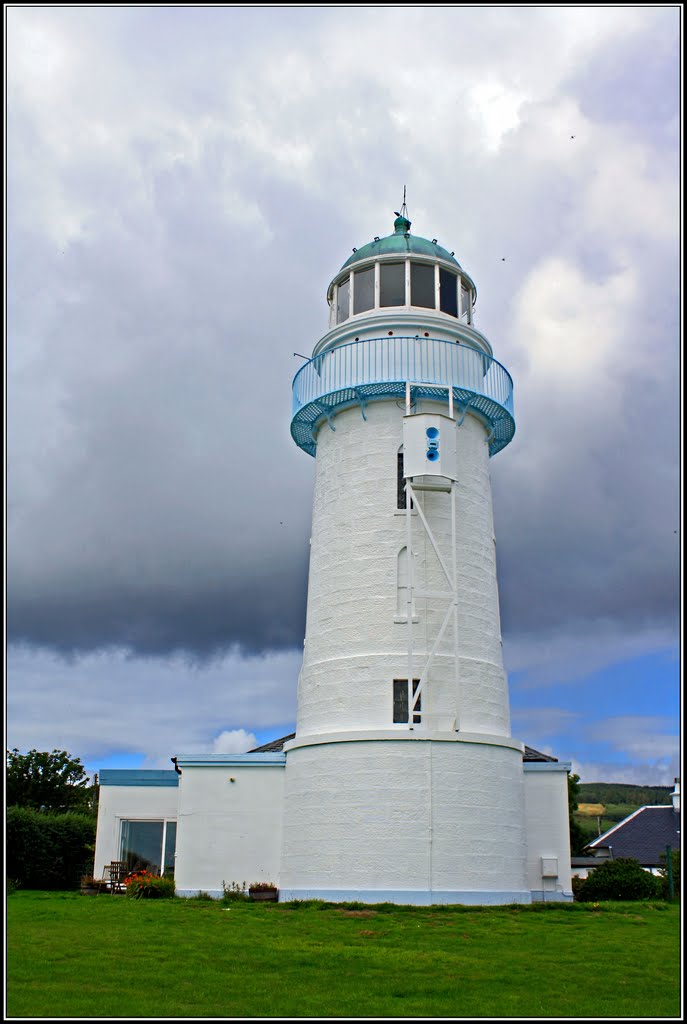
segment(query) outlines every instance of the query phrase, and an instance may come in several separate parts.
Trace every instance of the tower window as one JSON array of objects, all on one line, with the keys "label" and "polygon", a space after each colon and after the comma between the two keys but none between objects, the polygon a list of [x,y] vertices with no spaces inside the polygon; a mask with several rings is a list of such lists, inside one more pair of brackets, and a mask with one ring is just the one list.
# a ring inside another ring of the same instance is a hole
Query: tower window
[{"label": "tower window", "polygon": [[397,509],[406,509],[406,483],[404,475],[404,459],[403,452],[399,451],[397,457]]},{"label": "tower window", "polygon": [[457,275],[454,274],[440,267],[440,307],[441,311],[457,318],[458,316]]},{"label": "tower window", "polygon": [[[404,474],[404,459],[402,448],[397,455],[397,508],[406,510],[406,480]],[[411,509],[413,508],[413,504],[411,500]]]},{"label": "tower window", "polygon": [[[396,617],[394,621],[407,621],[408,607],[408,597],[410,581],[410,566],[407,546],[404,546],[399,552],[397,556],[397,600]],[[411,608],[411,614],[416,622],[416,610],[413,602]],[[415,575],[415,566],[413,561],[413,575]]]},{"label": "tower window", "polygon": [[[393,722],[396,724],[407,724],[409,720],[408,695],[408,679],[393,679]],[[420,681],[419,679],[413,679],[413,695],[417,692]],[[421,714],[413,714],[413,723],[418,725],[421,721]],[[416,711],[421,711],[421,696],[416,707]]]},{"label": "tower window", "polygon": [[434,266],[411,262],[411,305],[435,309],[435,273]]},{"label": "tower window", "polygon": [[375,304],[374,299],[375,270],[373,266],[364,270],[354,272],[353,307],[353,313],[357,314],[373,308]]},{"label": "tower window", "polygon": [[380,303],[381,307],[392,306],[405,306],[405,263],[383,263],[380,267]]}]

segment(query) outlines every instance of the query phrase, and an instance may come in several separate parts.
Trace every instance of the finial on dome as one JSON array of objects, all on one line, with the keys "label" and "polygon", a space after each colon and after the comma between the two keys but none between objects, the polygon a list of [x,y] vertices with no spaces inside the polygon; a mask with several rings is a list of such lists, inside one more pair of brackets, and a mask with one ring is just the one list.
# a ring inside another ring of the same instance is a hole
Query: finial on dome
[{"label": "finial on dome", "polygon": [[406,186],[404,186],[403,201],[400,211],[395,211],[397,218],[394,223],[394,230],[396,234],[406,234],[410,232],[411,223],[407,215],[408,212],[406,202]]}]

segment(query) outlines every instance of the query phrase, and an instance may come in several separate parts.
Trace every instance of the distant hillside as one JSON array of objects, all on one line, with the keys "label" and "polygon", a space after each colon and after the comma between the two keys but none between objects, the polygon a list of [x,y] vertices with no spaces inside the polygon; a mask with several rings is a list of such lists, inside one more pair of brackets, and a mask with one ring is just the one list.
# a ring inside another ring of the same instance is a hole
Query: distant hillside
[{"label": "distant hillside", "polygon": [[640,786],[616,783],[579,783],[579,802],[592,804],[596,803],[605,805],[620,804],[638,807],[645,805],[671,805],[671,798],[672,786]]}]

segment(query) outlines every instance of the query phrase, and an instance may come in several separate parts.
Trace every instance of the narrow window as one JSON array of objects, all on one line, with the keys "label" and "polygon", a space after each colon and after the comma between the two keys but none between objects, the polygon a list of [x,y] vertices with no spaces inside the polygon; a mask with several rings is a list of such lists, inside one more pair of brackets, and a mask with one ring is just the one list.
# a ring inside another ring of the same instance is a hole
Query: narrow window
[{"label": "narrow window", "polygon": [[[404,474],[404,464],[403,449],[401,448],[397,455],[397,508],[405,510],[406,506],[406,480]],[[413,508],[413,504],[411,500],[411,509]]]},{"label": "narrow window", "polygon": [[435,271],[433,266],[411,262],[411,305],[429,308],[435,308]]},{"label": "narrow window", "polygon": [[380,264],[380,306],[400,306],[405,305],[405,263]]},{"label": "narrow window", "polygon": [[348,276],[338,284],[337,291],[337,323],[340,323],[349,317],[350,282]]},{"label": "narrow window", "polygon": [[[405,545],[398,554],[397,559],[397,619],[407,619],[408,609],[408,590],[410,582],[409,575],[408,549]],[[411,615],[416,616],[414,602],[411,608]],[[415,570],[415,565],[413,561],[413,570]]]},{"label": "narrow window", "polygon": [[458,315],[457,276],[441,267],[440,270],[440,310],[457,318]]},{"label": "narrow window", "polygon": [[374,306],[374,291],[375,273],[374,266],[364,270],[354,272],[354,287],[353,294],[354,298],[353,313],[357,314],[373,308]]},{"label": "narrow window", "polygon": [[[396,724],[407,724],[409,719],[408,698],[408,679],[393,679],[393,722]],[[413,695],[417,692],[420,680],[418,679],[413,679]],[[421,715],[416,713],[413,716],[413,723],[418,725],[421,721]],[[416,707],[416,711],[421,711],[421,696]]]}]

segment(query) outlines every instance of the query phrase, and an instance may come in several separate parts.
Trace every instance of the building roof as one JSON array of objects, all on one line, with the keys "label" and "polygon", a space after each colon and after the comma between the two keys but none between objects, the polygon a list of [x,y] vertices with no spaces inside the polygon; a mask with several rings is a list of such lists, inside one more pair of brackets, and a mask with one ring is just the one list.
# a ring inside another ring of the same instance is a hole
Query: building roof
[{"label": "building roof", "polygon": [[406,218],[399,215],[394,223],[394,233],[388,236],[378,238],[355,250],[343,265],[341,269],[349,267],[354,263],[384,255],[394,255],[405,256],[409,254],[418,254],[440,259],[453,264],[460,270],[460,266],[453,255],[435,241],[410,234],[411,222]]},{"label": "building roof", "polygon": [[531,747],[525,745],[525,749],[523,755],[523,762],[558,762],[557,758],[544,754]]},{"label": "building roof", "polygon": [[247,753],[266,752],[277,752],[282,751],[285,743],[295,738],[295,733],[293,733],[252,749]]},{"label": "building roof", "polygon": [[[293,733],[252,749],[247,753],[266,752],[277,752],[282,750],[285,743],[295,738],[295,733]],[[533,748],[526,746],[523,755],[523,761],[528,762],[557,762],[557,759],[539,752]]]},{"label": "building roof", "polygon": [[623,857],[634,858],[644,866],[661,866],[661,856],[669,845],[676,850],[680,848],[680,814],[671,806],[643,806],[615,826],[588,844],[586,849],[592,850],[611,849],[613,858]]}]

